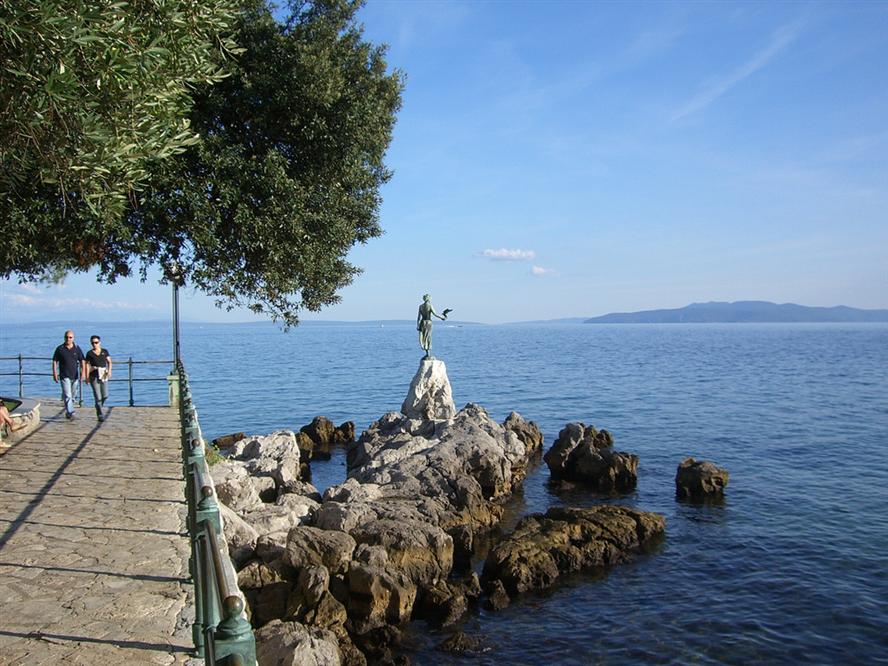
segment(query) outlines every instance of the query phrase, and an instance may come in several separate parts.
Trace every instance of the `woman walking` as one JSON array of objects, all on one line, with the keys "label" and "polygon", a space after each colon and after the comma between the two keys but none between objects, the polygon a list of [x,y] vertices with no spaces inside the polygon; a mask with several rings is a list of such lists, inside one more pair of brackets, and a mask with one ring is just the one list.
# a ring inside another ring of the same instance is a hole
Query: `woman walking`
[{"label": "woman walking", "polygon": [[101,346],[101,338],[97,335],[93,335],[90,340],[92,348],[87,352],[85,357],[89,372],[88,379],[94,395],[97,418],[99,422],[105,421],[102,409],[108,397],[108,382],[111,378],[112,362],[109,352]]}]

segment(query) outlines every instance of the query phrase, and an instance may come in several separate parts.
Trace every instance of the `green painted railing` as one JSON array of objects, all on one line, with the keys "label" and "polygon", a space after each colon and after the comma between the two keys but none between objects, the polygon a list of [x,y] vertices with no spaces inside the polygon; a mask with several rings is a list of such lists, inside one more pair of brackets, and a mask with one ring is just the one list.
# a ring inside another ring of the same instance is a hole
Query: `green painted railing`
[{"label": "green painted railing", "polygon": [[191,544],[189,567],[194,586],[196,616],[192,631],[195,648],[208,665],[251,666],[256,664],[255,639],[245,613],[245,602],[237,584],[236,574],[228,556],[222,521],[213,483],[205,458],[205,446],[184,366],[180,361],[177,365],[178,383],[178,399],[182,429],[183,461],[188,509],[187,526]]}]

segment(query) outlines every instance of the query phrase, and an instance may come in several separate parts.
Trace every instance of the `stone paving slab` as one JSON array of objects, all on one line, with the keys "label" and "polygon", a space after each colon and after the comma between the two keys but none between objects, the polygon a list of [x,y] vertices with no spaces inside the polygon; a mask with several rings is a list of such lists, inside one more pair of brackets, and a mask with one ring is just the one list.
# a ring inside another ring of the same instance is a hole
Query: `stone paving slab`
[{"label": "stone paving slab", "polygon": [[187,621],[190,587],[187,568],[188,543],[184,523],[186,513],[180,451],[178,413],[167,407],[111,407],[106,422],[98,423],[91,408],[80,408],[74,421],[65,419],[60,401],[42,400],[40,426],[0,452],[0,665],[110,664],[178,664],[188,662],[192,641]]}]

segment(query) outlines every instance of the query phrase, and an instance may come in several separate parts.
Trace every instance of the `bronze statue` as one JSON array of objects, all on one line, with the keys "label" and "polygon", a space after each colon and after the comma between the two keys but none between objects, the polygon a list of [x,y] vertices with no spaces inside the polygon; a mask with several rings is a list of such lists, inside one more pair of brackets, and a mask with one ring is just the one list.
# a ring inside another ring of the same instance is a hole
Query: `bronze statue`
[{"label": "bronze statue", "polygon": [[448,315],[453,309],[445,309],[441,315],[436,312],[431,303],[431,296],[425,293],[423,300],[419,307],[417,321],[417,329],[419,332],[419,339],[420,345],[426,353],[425,358],[429,359],[434,358],[431,354],[432,336],[432,316],[436,317],[442,320],[446,320]]}]

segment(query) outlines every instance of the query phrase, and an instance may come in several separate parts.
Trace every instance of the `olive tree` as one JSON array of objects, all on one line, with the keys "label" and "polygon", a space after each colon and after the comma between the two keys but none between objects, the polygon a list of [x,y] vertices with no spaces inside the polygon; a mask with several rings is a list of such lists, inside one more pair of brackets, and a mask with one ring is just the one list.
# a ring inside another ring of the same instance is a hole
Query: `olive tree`
[{"label": "olive tree", "polygon": [[180,278],[214,297],[222,308],[244,306],[290,325],[297,323],[300,309],[317,310],[340,299],[337,292],[359,272],[346,258],[351,246],[379,235],[380,188],[391,176],[382,159],[391,139],[402,87],[402,74],[388,71],[382,47],[367,42],[355,17],[361,3],[350,0],[289,2],[284,19],[276,18],[269,4],[257,3],[241,14],[234,38],[243,51],[232,61],[227,78],[195,89],[189,124],[201,140],[154,166],[146,186],[128,203],[123,225],[98,225],[80,208],[74,250],[51,224],[40,224],[37,233],[56,248],[55,258],[41,253],[31,267],[0,254],[3,271],[35,275],[49,264],[69,269],[79,262],[100,267],[100,276],[109,282],[138,268],[144,279],[148,266],[176,267]]},{"label": "olive tree", "polygon": [[[128,2],[104,0],[18,0],[0,4],[0,198],[2,220],[23,224],[40,211],[58,207],[59,217],[83,207],[90,216],[111,224],[120,219],[126,203],[147,179],[152,163],[178,153],[199,140],[189,123],[193,86],[216,83],[226,76],[225,62],[238,51],[231,35],[243,3],[239,0],[132,0]],[[27,256],[27,247],[16,248]]]}]

